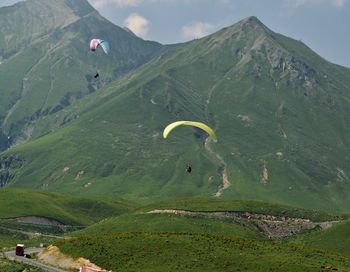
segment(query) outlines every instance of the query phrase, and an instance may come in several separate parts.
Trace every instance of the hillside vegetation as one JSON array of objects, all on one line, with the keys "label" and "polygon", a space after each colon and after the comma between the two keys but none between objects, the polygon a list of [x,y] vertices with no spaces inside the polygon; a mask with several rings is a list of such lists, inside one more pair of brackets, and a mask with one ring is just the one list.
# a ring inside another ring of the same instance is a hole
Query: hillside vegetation
[{"label": "hillside vegetation", "polygon": [[4,258],[1,258],[0,256],[0,268],[2,272],[16,272],[20,271],[35,272],[43,272],[43,270],[36,268],[23,264],[14,261],[10,261]]},{"label": "hillside vegetation", "polygon": [[[70,256],[87,258],[101,267],[117,271],[350,271],[350,155],[350,69],[333,64],[320,57],[303,43],[273,32],[255,17],[250,17],[206,37],[181,44],[167,46],[144,40],[104,19],[86,0],[27,0],[10,7],[0,8],[0,179],[0,234],[0,247],[13,247],[18,241],[30,246],[42,242],[53,243]],[[203,122],[215,130],[219,141],[215,144],[203,130],[190,127],[178,127],[164,140],[162,134],[167,124],[179,120],[189,120]],[[112,49],[108,56],[101,51],[90,53],[87,47],[91,38],[103,38],[110,42]],[[29,269],[0,260],[0,270]],[[192,173],[185,171],[188,164],[192,165]],[[97,71],[101,78],[92,78]],[[59,235],[68,239],[56,240]]]},{"label": "hillside vegetation", "polygon": [[[4,150],[10,146],[24,142],[61,126],[70,119],[56,120],[49,124],[41,125],[39,121],[49,116],[54,116],[75,101],[98,90],[109,82],[122,76],[146,62],[166,48],[155,42],[144,41],[127,31],[114,25],[104,18],[85,0],[28,0],[9,7],[0,8],[0,92],[2,98],[0,102],[0,150]],[[89,43],[92,38],[106,39],[114,50],[107,56],[100,49],[95,53],[89,51]],[[95,80],[94,76],[98,72],[101,77]]]},{"label": "hillside vegetation", "polygon": [[[350,73],[348,69],[327,62],[301,43],[273,32],[255,18],[251,17],[207,37],[184,44],[167,52],[121,79],[75,103],[56,115],[57,120],[75,119],[56,132],[11,149],[1,156],[6,161],[21,160],[20,167],[4,167],[10,177],[7,182],[9,186],[42,188],[46,190],[88,195],[101,194],[118,195],[130,198],[180,196],[212,196],[218,193],[239,199],[253,199],[329,211],[349,211],[349,200],[348,125],[349,87]],[[215,129],[219,140],[217,144],[206,141],[206,133],[188,128],[179,128],[171,134],[167,140],[162,139],[162,131],[166,125],[173,121],[185,119],[203,121]],[[188,163],[192,163],[193,171],[190,175],[183,170]],[[224,175],[229,183],[227,190],[222,190]],[[54,119],[47,117],[46,121],[49,125]]]},{"label": "hillside vegetation", "polygon": [[[232,197],[236,199],[257,200],[331,212],[348,212],[350,205],[349,131],[350,70],[326,61],[301,42],[273,32],[255,17],[250,17],[206,37],[175,46],[164,47],[156,43],[144,41],[106,21],[84,0],[74,2],[66,0],[49,1],[41,7],[40,1],[30,0],[0,11],[7,15],[25,10],[30,7],[47,15],[58,9],[71,19],[66,26],[59,21],[49,23],[47,27],[56,29],[37,41],[29,41],[25,47],[19,45],[18,54],[11,55],[4,42],[0,43],[8,55],[0,66],[5,71],[4,78],[16,77],[1,90],[4,95],[2,138],[19,143],[23,131],[35,140],[11,148],[0,155],[0,186],[43,189],[49,191],[82,195],[114,195],[134,199],[141,198],[204,196]],[[218,136],[218,144],[213,143],[202,130],[186,127],[177,128],[165,141],[162,137],[162,131],[169,123],[178,120],[192,120],[204,122],[213,128]],[[111,56],[94,54],[98,60],[95,66],[88,51],[81,50],[90,36],[108,36],[112,46]],[[101,84],[92,88],[86,75],[103,66]],[[24,24],[11,17],[14,22],[11,27],[23,28]],[[194,167],[190,175],[184,170],[188,163]],[[50,30],[34,29],[41,33]]]},{"label": "hillside vegetation", "polygon": [[236,271],[256,271],[279,270],[283,267],[283,271],[326,271],[330,270],[347,271],[350,267],[350,262],[348,257],[330,253],[320,250],[314,250],[307,247],[268,241],[256,241],[248,239],[206,234],[180,233],[115,233],[102,236],[89,235],[67,241],[57,243],[62,251],[76,257],[83,256],[88,258],[102,267],[109,269],[128,271],[140,270],[145,271],[162,271],[166,270],[179,271],[189,270],[194,271],[232,271],[233,267]]},{"label": "hillside vegetation", "polygon": [[107,217],[119,215],[128,211],[133,208],[133,205],[129,202],[119,199],[102,199],[98,197],[94,198],[90,197],[90,198],[67,196],[56,194],[29,190],[11,189],[2,189],[0,192],[0,204],[1,208],[0,213],[0,218],[12,218],[30,216],[44,217],[49,219],[53,219],[67,225],[88,225],[101,220]]},{"label": "hillside vegetation", "polygon": [[[106,199],[102,201],[77,197],[71,197],[48,193],[33,192],[29,190],[7,189],[2,191],[2,218],[23,215],[51,216],[50,218],[76,224],[92,224],[86,228],[66,235],[73,238],[60,241],[52,238],[38,237],[30,239],[27,234],[21,233],[21,228],[30,226],[0,221],[0,243],[2,247],[11,247],[19,242],[35,246],[43,242],[57,244],[62,252],[71,256],[87,258],[102,267],[115,270],[132,271],[138,270],[149,271],[162,271],[170,268],[175,271],[182,271],[190,269],[197,271],[213,270],[232,271],[232,268],[243,271],[264,271],[281,267],[286,271],[326,271],[331,270],[346,271],[350,268],[348,232],[348,220],[325,230],[314,229],[295,234],[288,238],[269,239],[253,220],[243,221],[233,216],[211,216],[209,212],[227,211],[256,212],[262,215],[274,215],[282,218],[297,217],[316,221],[337,220],[346,220],[349,215],[331,214],[260,202],[205,198],[187,198],[160,200],[147,204],[143,203],[135,204],[121,200]],[[147,213],[155,209],[180,209],[198,211],[207,211],[207,215],[202,214],[192,215]],[[45,233],[44,227],[33,226],[33,231]],[[73,217],[80,222],[71,221]],[[28,227],[26,231],[31,231]]]},{"label": "hillside vegetation", "polygon": [[307,234],[299,236],[292,240],[298,243],[305,244],[310,247],[315,248],[322,249],[331,252],[336,252],[341,253],[347,256],[350,256],[350,222],[346,221],[338,224],[331,228],[326,230],[321,231],[317,231]]}]

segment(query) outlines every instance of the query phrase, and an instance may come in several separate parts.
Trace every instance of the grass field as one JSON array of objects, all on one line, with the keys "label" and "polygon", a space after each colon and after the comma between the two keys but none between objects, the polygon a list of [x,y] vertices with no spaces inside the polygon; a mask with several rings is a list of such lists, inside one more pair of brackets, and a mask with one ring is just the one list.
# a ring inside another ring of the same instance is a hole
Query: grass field
[{"label": "grass field", "polygon": [[119,215],[134,208],[131,202],[117,198],[103,199],[99,197],[94,198],[80,197],[75,197],[31,190],[13,189],[2,189],[0,192],[0,204],[1,208],[0,213],[0,218],[12,218],[24,216],[34,216],[45,217],[50,219],[54,219],[68,225],[88,225],[107,217]]},{"label": "grass field", "polygon": [[316,249],[321,249],[330,252],[337,252],[345,255],[350,258],[350,222],[346,221],[338,224],[331,228],[326,230],[320,230],[309,233],[295,237],[296,238],[290,239],[298,244],[303,244]]},{"label": "grass field", "polygon": [[107,269],[112,269],[116,271],[294,271],[325,271],[333,269],[339,271],[350,271],[350,259],[338,254],[332,254],[322,250],[314,250],[306,247],[270,241],[257,241],[241,238],[207,234],[181,233],[113,233],[105,236],[85,236],[75,239],[58,243],[62,251],[76,257],[83,256]]},{"label": "grass field", "polygon": [[306,231],[289,238],[269,239],[260,232],[258,228],[238,223],[234,220],[196,216],[192,216],[168,214],[147,214],[143,212],[155,209],[182,209],[202,211],[243,210],[274,214],[278,216],[296,216],[321,221],[325,220],[346,219],[347,215],[335,215],[283,206],[273,205],[257,202],[230,200],[214,200],[202,198],[194,199],[179,199],[165,200],[138,208],[136,212],[126,214],[104,220],[85,229],[71,234],[74,238],[64,241],[58,241],[57,244],[63,252],[76,257],[81,256],[88,258],[102,267],[116,271],[261,271],[350,271],[350,257],[348,250],[350,243],[348,237],[348,223],[340,223],[327,230],[318,230]]},{"label": "grass field", "polygon": [[0,271],[3,272],[17,272],[21,271],[32,272],[44,272],[44,271],[38,268],[36,268],[23,264],[14,261],[10,261],[1,257],[0,258]]},{"label": "grass field", "polygon": [[[41,243],[57,244],[63,252],[74,257],[84,257],[103,267],[115,271],[194,271],[266,271],[281,271],[317,271],[350,271],[350,254],[349,225],[348,221],[334,225],[331,229],[306,231],[288,238],[268,239],[256,225],[229,218],[167,214],[148,214],[147,212],[156,209],[180,209],[198,211],[247,211],[286,217],[296,217],[320,221],[346,220],[350,217],[345,214],[333,214],[256,201],[244,201],[226,198],[222,199],[199,197],[195,198],[145,199],[133,203],[120,199],[106,199],[101,203],[91,199],[88,203],[85,198],[68,196],[17,189],[7,189],[2,191],[2,204],[8,211],[2,210],[1,217],[15,217],[21,215],[35,215],[46,216],[51,213],[50,217],[70,223],[84,223],[90,226],[84,229],[68,233],[62,233],[53,226],[40,226],[33,224],[16,223],[12,221],[0,221],[0,245],[4,248],[13,248],[16,243],[23,243],[27,246],[37,246]],[[74,237],[67,240],[58,240],[53,238],[39,237],[32,238],[20,232],[24,231],[49,233]],[[17,205],[28,201],[31,205]],[[47,208],[47,213],[43,213],[43,205]],[[75,221],[68,220],[76,216]]]},{"label": "grass field", "polygon": [[155,209],[173,209],[197,211],[246,211],[265,214],[284,216],[309,219],[313,221],[333,221],[346,219],[350,218],[350,214],[334,213],[329,213],[318,210],[312,210],[304,209],[300,207],[296,207],[259,201],[240,200],[228,197],[220,198],[201,197],[183,198],[170,198],[162,200],[154,201],[150,204],[145,203],[137,210],[146,212]]},{"label": "grass field", "polygon": [[42,243],[47,244],[51,244],[56,242],[57,240],[56,238],[52,238],[40,236],[32,238],[26,235],[13,231],[4,230],[0,228],[0,247],[4,250],[13,250],[16,246],[16,244],[23,244],[27,247],[38,247]]}]

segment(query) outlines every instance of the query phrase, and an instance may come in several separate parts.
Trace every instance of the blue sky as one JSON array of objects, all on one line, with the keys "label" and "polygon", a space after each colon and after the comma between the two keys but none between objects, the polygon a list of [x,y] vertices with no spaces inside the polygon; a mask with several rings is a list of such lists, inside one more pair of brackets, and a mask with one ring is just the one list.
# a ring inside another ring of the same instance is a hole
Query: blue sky
[{"label": "blue sky", "polygon": [[[274,31],[302,41],[327,60],[350,68],[350,0],[88,0],[105,17],[119,26],[127,26],[139,36],[148,40],[154,40],[166,44],[186,41],[212,33],[223,27],[231,25],[244,18],[252,15],[256,16],[268,27]],[[13,0],[0,0],[0,5],[8,5],[19,1]]]}]

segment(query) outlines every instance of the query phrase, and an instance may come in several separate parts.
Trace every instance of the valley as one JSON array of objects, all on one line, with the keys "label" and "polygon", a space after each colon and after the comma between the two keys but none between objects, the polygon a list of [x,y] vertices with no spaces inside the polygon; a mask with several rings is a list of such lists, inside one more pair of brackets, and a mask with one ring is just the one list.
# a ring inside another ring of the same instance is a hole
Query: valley
[{"label": "valley", "polygon": [[[160,271],[171,266],[176,272],[191,268],[197,270],[208,268],[229,271],[233,265],[240,269],[254,271],[263,271],[267,267],[277,267],[282,265],[289,271],[304,269],[311,271],[333,268],[346,272],[350,266],[347,229],[349,225],[350,214],[332,214],[264,203],[227,200],[220,200],[216,198],[183,198],[181,199],[168,199],[145,204],[125,202],[129,208],[116,215],[107,214],[95,223],[91,222],[83,226],[68,226],[57,222],[58,216],[49,220],[40,217],[24,216],[0,221],[0,240],[6,251],[10,250],[16,243],[23,242],[27,246],[37,246],[41,243],[52,244],[35,258],[57,267],[61,264],[63,270],[68,269],[67,263],[74,267],[84,259],[88,259],[97,266],[107,269],[121,269],[127,271],[144,268]],[[22,210],[22,215],[40,214],[40,210],[35,208],[28,211]],[[323,235],[322,244],[317,249],[312,245]],[[93,205],[86,206],[86,211],[91,214],[95,208]],[[73,213],[76,207],[65,206],[66,212]],[[30,236],[21,229],[31,230],[35,235]],[[54,200],[58,195],[45,194],[48,198]],[[23,191],[28,195],[37,195],[35,191]],[[342,243],[333,244],[334,239],[340,239]],[[34,208],[36,202],[41,202],[40,198],[32,201]],[[80,199],[75,199],[73,203],[79,203]],[[116,205],[109,201],[105,201],[111,205]],[[98,200],[91,199],[91,204]],[[119,200],[120,205],[125,201]]]}]

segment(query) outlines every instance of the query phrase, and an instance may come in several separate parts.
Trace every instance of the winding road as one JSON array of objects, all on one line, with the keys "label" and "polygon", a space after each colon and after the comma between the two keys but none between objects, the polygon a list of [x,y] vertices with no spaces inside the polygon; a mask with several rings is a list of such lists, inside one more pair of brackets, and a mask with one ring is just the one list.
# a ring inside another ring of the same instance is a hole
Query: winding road
[{"label": "winding road", "polygon": [[[41,269],[45,271],[52,272],[66,272],[68,271],[64,270],[47,265],[44,264],[34,259],[30,259],[20,256],[16,256],[15,251],[13,250],[11,251],[4,252],[4,256],[11,260],[13,260],[27,264]],[[40,252],[45,248],[26,248],[25,250],[25,254],[35,254]]]}]

